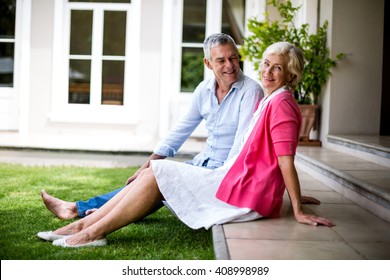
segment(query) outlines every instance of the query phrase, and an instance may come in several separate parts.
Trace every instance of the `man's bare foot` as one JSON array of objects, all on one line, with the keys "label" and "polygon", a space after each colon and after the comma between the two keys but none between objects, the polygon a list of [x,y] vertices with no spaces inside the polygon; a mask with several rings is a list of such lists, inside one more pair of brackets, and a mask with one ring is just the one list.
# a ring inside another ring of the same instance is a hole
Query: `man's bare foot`
[{"label": "man's bare foot", "polygon": [[59,218],[65,220],[76,218],[78,217],[77,209],[76,207],[76,203],[74,202],[69,202],[61,200],[52,196],[51,196],[44,191],[46,190],[42,190],[41,192],[41,196],[46,208]]}]

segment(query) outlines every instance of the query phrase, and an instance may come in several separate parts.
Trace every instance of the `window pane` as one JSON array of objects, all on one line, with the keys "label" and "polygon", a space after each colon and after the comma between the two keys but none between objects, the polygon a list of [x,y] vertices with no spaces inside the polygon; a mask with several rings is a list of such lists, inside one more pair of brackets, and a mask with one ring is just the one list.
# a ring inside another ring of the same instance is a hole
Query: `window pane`
[{"label": "window pane", "polygon": [[131,0],[69,0],[69,2],[87,2],[104,3],[131,3]]},{"label": "window pane", "polygon": [[13,87],[13,83],[14,63],[14,43],[0,43],[0,87]]},{"label": "window pane", "polygon": [[124,61],[103,61],[102,86],[102,104],[113,105],[123,105],[123,97],[124,75]]},{"label": "window pane", "polygon": [[181,92],[193,92],[198,84],[203,80],[204,72],[203,60],[204,56],[203,53],[203,49],[199,48],[183,48],[182,53],[182,61],[181,84]]},{"label": "window pane", "polygon": [[93,15],[92,11],[78,10],[71,10],[71,26],[70,49],[70,54],[87,55],[91,54],[92,30],[92,21]]},{"label": "window pane", "polygon": [[184,0],[183,21],[183,32],[182,41],[184,42],[203,43],[205,36],[206,8],[206,0]]},{"label": "window pane", "polygon": [[68,101],[69,103],[86,104],[90,104],[90,76],[91,64],[90,60],[70,60],[69,67],[69,96]]},{"label": "window pane", "polygon": [[243,44],[243,39],[245,28],[245,0],[223,0],[222,24],[222,32],[228,34],[233,37],[233,38],[238,45]]},{"label": "window pane", "polygon": [[13,40],[15,33],[15,18],[16,4],[16,0],[0,0],[0,38],[6,38],[10,39],[11,37]]},{"label": "window pane", "polygon": [[105,11],[104,16],[104,31],[103,54],[106,55],[114,55],[125,56],[125,49],[126,27],[126,12],[119,11]]}]

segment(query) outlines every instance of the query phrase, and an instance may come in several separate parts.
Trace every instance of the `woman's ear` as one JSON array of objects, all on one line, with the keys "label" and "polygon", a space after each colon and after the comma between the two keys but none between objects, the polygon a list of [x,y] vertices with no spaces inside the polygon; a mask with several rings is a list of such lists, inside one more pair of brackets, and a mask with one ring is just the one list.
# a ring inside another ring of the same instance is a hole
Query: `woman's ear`
[{"label": "woman's ear", "polygon": [[297,76],[291,73],[288,75],[288,82],[290,83],[295,80],[296,77]]}]

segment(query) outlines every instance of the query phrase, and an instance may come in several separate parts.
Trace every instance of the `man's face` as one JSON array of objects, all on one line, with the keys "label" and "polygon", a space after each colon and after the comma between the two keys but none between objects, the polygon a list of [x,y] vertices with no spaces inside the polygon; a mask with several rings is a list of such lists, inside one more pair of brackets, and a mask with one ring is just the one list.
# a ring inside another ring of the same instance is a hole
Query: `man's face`
[{"label": "man's face", "polygon": [[225,44],[223,45],[217,45],[211,49],[211,59],[210,61],[206,59],[204,61],[207,67],[213,71],[219,86],[231,86],[238,78],[240,71],[239,60],[239,56],[234,47],[230,44]]}]

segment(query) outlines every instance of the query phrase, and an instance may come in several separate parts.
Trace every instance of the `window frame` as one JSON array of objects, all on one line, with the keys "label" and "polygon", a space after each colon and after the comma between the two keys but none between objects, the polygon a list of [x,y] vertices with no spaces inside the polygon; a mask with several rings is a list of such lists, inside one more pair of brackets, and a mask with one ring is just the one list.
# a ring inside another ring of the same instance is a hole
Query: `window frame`
[{"label": "window frame", "polygon": [[[13,86],[9,87],[0,87],[0,130],[16,131],[20,130],[20,121],[22,112],[20,107],[24,107],[28,98],[22,99],[21,95],[28,92],[29,76],[28,67],[21,67],[22,62],[24,66],[29,66],[29,42],[28,40],[30,35],[29,30],[29,24],[31,7],[31,3],[26,3],[21,0],[16,0],[15,25],[15,30],[14,39],[3,39],[2,42],[10,42],[14,44],[13,78]],[[21,54],[23,51],[23,57]],[[26,94],[23,95],[24,98]]]},{"label": "window frame", "polygon": [[[140,21],[141,7],[140,0],[132,0],[131,3],[113,3],[69,2],[66,0],[56,0],[55,4],[54,19],[53,54],[52,104],[49,116],[49,120],[53,122],[105,124],[135,124],[138,120],[138,113],[140,54]],[[126,36],[126,48],[124,60],[125,64],[123,105],[113,105],[101,104],[101,86],[102,65],[104,58],[111,57],[103,55],[102,51],[104,26],[104,11],[127,11]],[[90,104],[76,104],[68,103],[69,71],[69,58],[79,57],[69,53],[70,41],[70,17],[72,8],[74,10],[94,10],[92,37],[92,42],[91,65],[91,89]],[[97,61],[101,63],[93,64]]]}]

